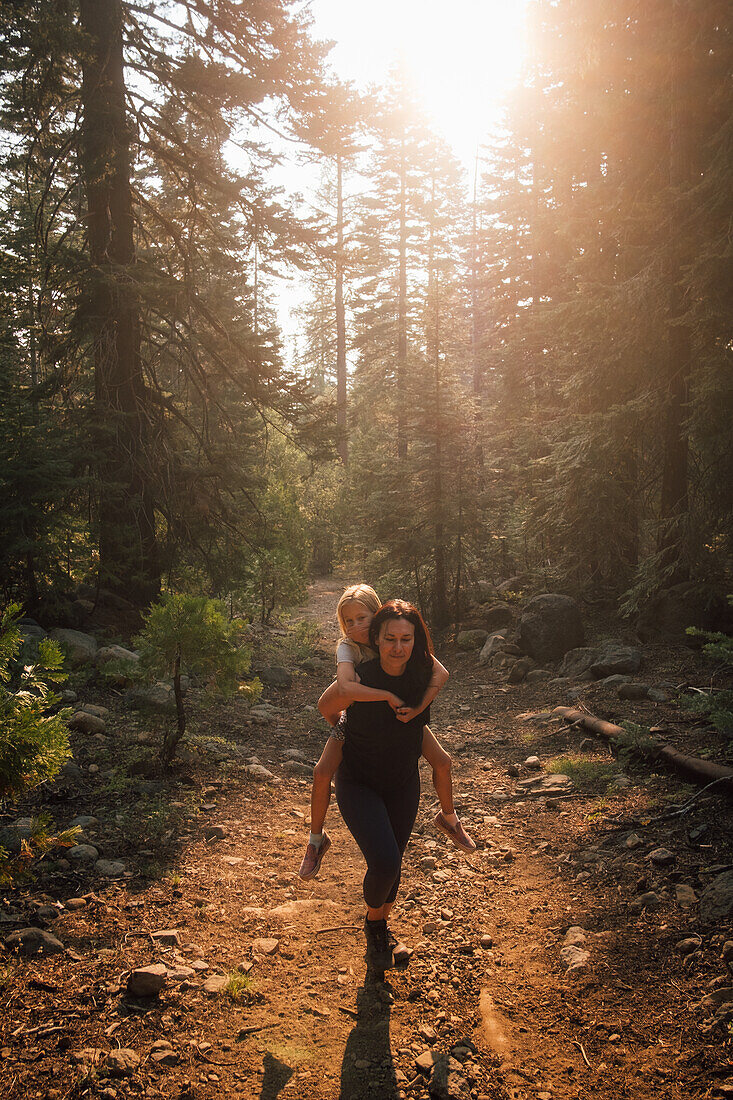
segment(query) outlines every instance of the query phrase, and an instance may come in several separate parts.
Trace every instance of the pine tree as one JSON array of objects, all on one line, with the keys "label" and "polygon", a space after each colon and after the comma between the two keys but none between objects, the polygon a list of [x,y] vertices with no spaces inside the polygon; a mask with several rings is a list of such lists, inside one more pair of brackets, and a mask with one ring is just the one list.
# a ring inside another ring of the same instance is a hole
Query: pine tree
[{"label": "pine tree", "polygon": [[[1,12],[4,69],[19,78],[2,86],[4,119],[16,122],[21,147],[17,163],[18,177],[28,169],[46,200],[45,218],[33,221],[40,239],[64,242],[51,258],[52,279],[61,289],[54,302],[51,355],[62,401],[86,412],[92,430],[89,451],[96,486],[92,535],[99,549],[100,581],[143,602],[155,591],[173,545],[190,533],[199,548],[202,541],[182,516],[179,472],[213,490],[204,492],[210,523],[246,525],[248,512],[224,507],[233,477],[240,505],[257,492],[256,483],[247,485],[256,426],[265,427],[270,409],[305,440],[321,431],[317,418],[302,415],[310,390],[281,367],[277,336],[258,297],[258,279],[247,298],[241,279],[242,258],[254,248],[260,267],[295,259],[316,239],[278,200],[264,178],[274,158],[263,141],[262,103],[278,111],[278,127],[291,128],[325,105],[320,66],[324,51],[310,44],[305,24],[284,0],[261,10],[227,0],[214,6],[190,2],[130,4],[123,0],[53,2],[22,0]],[[242,144],[250,167],[234,170],[222,154],[230,141]],[[235,428],[243,422],[248,454],[243,464]],[[259,128],[255,138],[241,137],[245,129]]]}]

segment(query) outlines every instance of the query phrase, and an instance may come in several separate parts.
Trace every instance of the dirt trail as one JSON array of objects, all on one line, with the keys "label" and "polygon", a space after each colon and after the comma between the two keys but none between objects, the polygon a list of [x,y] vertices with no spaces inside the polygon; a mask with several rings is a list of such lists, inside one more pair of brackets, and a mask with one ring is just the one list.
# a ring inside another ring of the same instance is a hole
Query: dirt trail
[{"label": "dirt trail", "polygon": [[[430,1096],[456,1100],[608,1100],[711,1096],[726,1074],[726,1034],[707,1032],[694,1008],[721,969],[709,951],[685,969],[673,945],[697,929],[695,912],[675,905],[669,869],[657,872],[646,856],[661,841],[680,850],[677,879],[689,846],[685,833],[646,829],[639,850],[625,844],[631,829],[610,829],[602,820],[640,813],[647,791],[634,784],[603,799],[574,791],[559,800],[524,797],[506,771],[536,751],[545,760],[579,744],[582,737],[555,724],[518,717],[552,703],[537,689],[488,683],[473,654],[441,653],[453,675],[434,709],[434,729],[453,757],[458,809],[481,849],[467,858],[434,833],[431,823],[437,804],[425,770],[421,807],[406,857],[402,888],[391,924],[415,952],[407,968],[388,971],[384,983],[367,974],[362,927],[362,859],[333,802],[327,824],[334,843],[317,880],[305,885],[295,874],[306,842],[309,781],[287,769],[285,751],[296,748],[312,763],[325,739],[325,728],[311,708],[330,677],[337,581],[318,581],[300,614],[324,625],[323,670],[298,676],[293,690],[270,697],[280,711],[268,724],[250,724],[237,701],[216,709],[219,735],[238,738],[280,781],[263,785],[242,777],[240,765],[227,764],[208,774],[209,789],[196,791],[198,820],[183,832],[166,876],[151,884],[138,878],[97,888],[82,909],[64,911],[54,926],[68,954],[13,964],[3,991],[4,1036],[0,1074],[6,1097],[159,1096],[382,1100]],[[151,962],[197,968],[181,984],[171,981],[154,1003],[124,998],[128,971]],[[115,1046],[133,1049],[142,1062],[130,1077],[108,1079],[89,1066],[103,1055],[80,1054],[86,1047],[106,1053]],[[201,985],[212,974],[230,975],[239,967],[239,1001]],[[659,890],[660,910],[637,912],[632,905],[641,887]],[[567,975],[560,951],[570,939],[586,964]],[[155,1040],[171,1043],[171,1065],[155,1057]],[[178,942],[152,941],[152,932],[175,928]],[[204,827],[221,824],[224,839],[206,841]],[[60,878],[57,893],[64,902],[73,887]],[[429,1077],[429,1050],[436,1064]]]}]

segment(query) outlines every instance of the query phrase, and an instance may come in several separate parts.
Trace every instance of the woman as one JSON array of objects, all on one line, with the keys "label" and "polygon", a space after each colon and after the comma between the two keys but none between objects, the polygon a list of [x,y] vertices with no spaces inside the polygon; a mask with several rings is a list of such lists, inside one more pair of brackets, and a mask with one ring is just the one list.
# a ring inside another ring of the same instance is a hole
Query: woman
[{"label": "woman", "polygon": [[[363,886],[367,910],[365,924],[368,957],[374,965],[388,965],[394,941],[386,923],[398,891],[402,859],[417,813],[420,791],[418,761],[421,754],[423,727],[430,721],[429,705],[407,722],[401,722],[388,702],[352,702],[340,724],[344,735],[343,758],[336,774],[336,797],[343,818],[368,863]],[[422,699],[434,669],[431,638],[421,615],[413,605],[401,600],[392,600],[383,605],[370,622],[369,641],[379,658],[359,664],[360,684],[390,692],[414,708]]]}]

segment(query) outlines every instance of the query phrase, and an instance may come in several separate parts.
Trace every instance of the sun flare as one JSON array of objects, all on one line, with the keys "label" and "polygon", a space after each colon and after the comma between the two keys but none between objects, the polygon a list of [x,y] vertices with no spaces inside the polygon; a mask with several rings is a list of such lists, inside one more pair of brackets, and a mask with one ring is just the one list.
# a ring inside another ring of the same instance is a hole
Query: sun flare
[{"label": "sun flare", "polygon": [[390,67],[397,61],[403,62],[429,115],[463,161],[469,161],[475,149],[497,117],[501,97],[518,81],[524,56],[524,2],[520,0],[454,0],[448,5],[437,0],[371,0],[366,21],[363,6],[348,0],[315,0],[312,8],[317,36],[335,40],[332,61],[339,74],[361,85],[383,80]]}]

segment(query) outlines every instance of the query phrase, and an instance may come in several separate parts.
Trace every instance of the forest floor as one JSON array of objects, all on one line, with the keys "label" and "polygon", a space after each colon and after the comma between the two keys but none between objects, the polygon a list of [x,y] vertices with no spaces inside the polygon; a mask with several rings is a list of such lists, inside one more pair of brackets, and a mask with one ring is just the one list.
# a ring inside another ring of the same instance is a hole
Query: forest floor
[{"label": "forest floor", "polygon": [[[481,847],[464,857],[432,829],[437,802],[425,768],[421,806],[391,924],[414,953],[408,965],[379,976],[367,971],[364,955],[361,857],[333,802],[327,824],[333,843],[318,879],[305,884],[296,875],[307,837],[309,781],[287,750],[315,762],[327,733],[313,706],[332,676],[333,610],[342,585],[332,578],[312,584],[307,606],[291,615],[322,627],[320,669],[297,672],[291,690],[268,692],[273,716],[255,722],[241,699],[215,703],[191,692],[193,746],[168,779],[138,778],[128,761],[150,741],[150,721],[123,708],[113,692],[81,686],[80,697],[110,708],[107,738],[73,737],[80,778],[16,808],[16,814],[48,810],[58,828],[85,814],[84,834],[103,856],[125,862],[125,877],[114,879],[46,860],[26,884],[5,889],[0,915],[5,931],[35,923],[64,944],[58,954],[19,958],[7,952],[0,975],[0,1087],[4,1098],[220,1097],[367,1100],[430,1096],[463,1100],[540,1100],[733,1096],[730,1028],[702,999],[733,984],[721,951],[730,929],[701,927],[695,897],[731,860],[731,803],[706,793],[682,816],[654,821],[692,794],[676,778],[624,769],[630,785],[613,785],[624,770],[599,741],[579,747],[587,735],[546,716],[559,703],[545,684],[511,686],[478,666],[476,653],[439,652],[452,676],[433,711],[434,730],[453,756],[458,813]],[[696,726],[673,703],[625,702],[592,683],[581,699],[593,714],[666,727],[679,747],[695,750]],[[645,646],[645,663],[659,679],[701,679],[700,658],[690,651]],[[576,785],[559,799],[528,797],[516,782],[535,773],[522,762],[535,754],[549,771],[569,771]],[[129,972],[156,962],[166,967],[167,981],[158,997],[137,999],[126,991]],[[561,950],[572,942],[589,956],[568,973]],[[254,756],[276,779],[261,783],[243,771]],[[271,634],[272,654],[286,664],[287,630]],[[660,865],[648,857],[660,847],[668,850]]]}]

